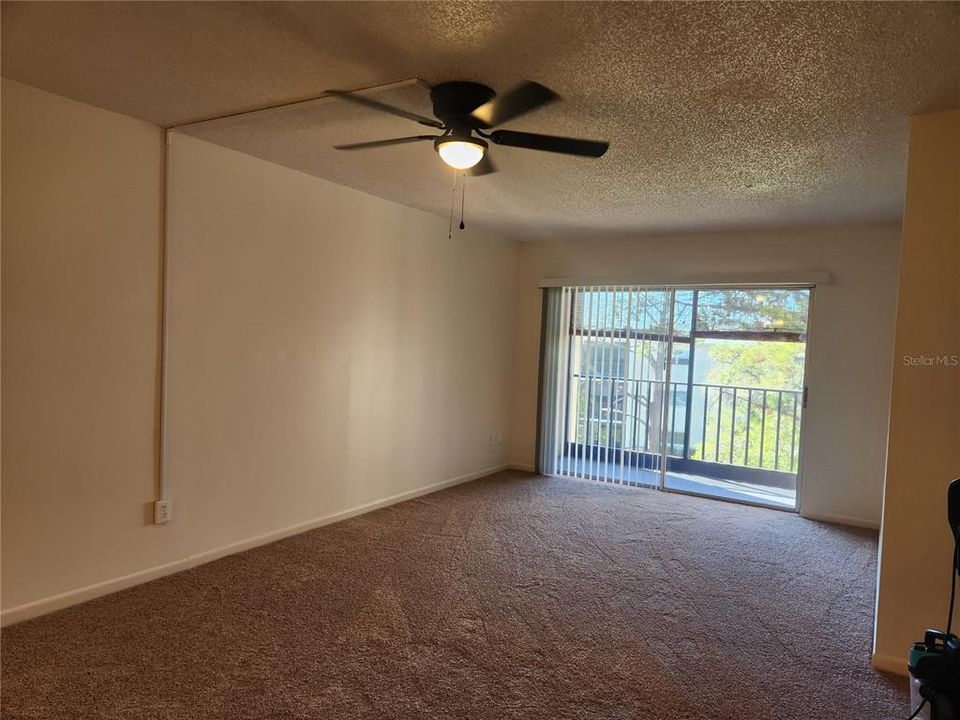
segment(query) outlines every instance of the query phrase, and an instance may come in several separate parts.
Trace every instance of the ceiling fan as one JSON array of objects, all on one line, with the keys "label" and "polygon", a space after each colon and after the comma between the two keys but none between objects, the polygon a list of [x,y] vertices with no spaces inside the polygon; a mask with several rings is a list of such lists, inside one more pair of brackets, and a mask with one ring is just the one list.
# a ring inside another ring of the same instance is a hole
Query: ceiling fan
[{"label": "ceiling fan", "polygon": [[338,150],[359,150],[431,140],[440,157],[447,165],[471,175],[484,175],[497,171],[488,154],[488,140],[494,144],[580,156],[598,158],[606,152],[609,146],[607,142],[507,130],[486,131],[559,99],[556,93],[542,85],[528,81],[499,96],[490,87],[474,82],[454,81],[441,83],[432,87],[430,93],[435,118],[429,118],[351,92],[332,90],[329,94],[369,108],[411,120],[442,131],[440,135],[418,135],[334,146]]}]

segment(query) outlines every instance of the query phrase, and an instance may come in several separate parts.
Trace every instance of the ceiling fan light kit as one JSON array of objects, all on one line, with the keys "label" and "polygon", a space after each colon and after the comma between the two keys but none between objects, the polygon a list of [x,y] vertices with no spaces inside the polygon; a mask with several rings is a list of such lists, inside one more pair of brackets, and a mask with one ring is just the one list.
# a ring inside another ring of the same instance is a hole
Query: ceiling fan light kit
[{"label": "ceiling fan light kit", "polygon": [[487,150],[488,146],[484,140],[472,137],[469,133],[465,134],[459,133],[453,133],[438,137],[434,142],[434,146],[440,157],[447,165],[458,170],[466,170],[474,167],[482,160]]}]

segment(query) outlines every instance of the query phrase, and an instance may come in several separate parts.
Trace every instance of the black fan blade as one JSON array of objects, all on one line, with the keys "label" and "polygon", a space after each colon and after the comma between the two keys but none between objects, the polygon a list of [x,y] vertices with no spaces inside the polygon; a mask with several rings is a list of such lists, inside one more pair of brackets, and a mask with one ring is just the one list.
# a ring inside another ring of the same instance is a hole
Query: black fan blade
[{"label": "black fan blade", "polygon": [[515,88],[474,109],[471,115],[486,128],[497,126],[530,111],[556,100],[559,96],[547,87],[534,82],[528,81]]},{"label": "black fan blade", "polygon": [[497,172],[497,168],[490,158],[489,153],[485,153],[484,156],[478,164],[464,171],[466,175],[473,176],[481,176],[491,174]]},{"label": "black fan blade", "polygon": [[335,149],[342,150],[354,150],[390,146],[434,139],[439,136],[427,135],[414,136],[395,138],[373,141],[334,146]]},{"label": "black fan blade", "polygon": [[533,149],[550,152],[591,157],[601,157],[607,150],[609,146],[607,142],[504,130],[498,130],[490,134],[489,138],[494,144]]},{"label": "black fan blade", "polygon": [[334,96],[360,105],[414,121],[424,125],[439,128],[443,128],[443,124],[435,119],[425,117],[369,98],[364,96],[344,91],[334,90],[327,90],[326,94]]}]

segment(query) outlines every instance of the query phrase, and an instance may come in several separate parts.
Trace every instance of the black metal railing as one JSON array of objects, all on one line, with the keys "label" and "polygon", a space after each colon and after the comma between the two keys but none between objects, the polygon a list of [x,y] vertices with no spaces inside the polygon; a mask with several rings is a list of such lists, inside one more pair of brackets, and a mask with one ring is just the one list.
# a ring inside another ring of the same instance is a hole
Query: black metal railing
[{"label": "black metal railing", "polygon": [[670,382],[669,392],[664,392],[665,381],[652,379],[634,379],[572,374],[569,398],[572,424],[568,433],[569,443],[605,449],[609,453],[659,453],[665,448],[667,455],[687,460],[792,473],[797,471],[799,455],[799,432],[803,391],[797,390],[702,383]]}]

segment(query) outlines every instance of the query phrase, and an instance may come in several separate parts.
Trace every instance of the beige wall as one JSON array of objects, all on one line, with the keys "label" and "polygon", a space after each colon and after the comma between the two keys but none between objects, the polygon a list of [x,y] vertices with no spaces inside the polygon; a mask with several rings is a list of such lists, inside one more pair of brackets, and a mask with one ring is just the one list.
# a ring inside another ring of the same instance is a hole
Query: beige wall
[{"label": "beige wall", "polygon": [[681,278],[761,277],[807,271],[829,271],[834,281],[817,288],[812,321],[808,384],[811,389],[805,423],[800,504],[803,515],[876,526],[880,519],[890,381],[899,239],[898,223],[784,231],[728,233],[629,239],[589,240],[522,244],[520,255],[516,359],[511,458],[516,465],[534,465],[539,333],[541,303],[538,282],[541,278],[623,279],[632,276],[668,282]]},{"label": "beige wall", "polygon": [[911,640],[919,639],[927,627],[944,627],[949,593],[952,544],[946,521],[945,496],[948,481],[960,476],[960,368],[956,365],[911,365],[907,358],[946,356],[954,362],[960,357],[960,111],[916,117],[912,119],[897,320],[888,460],[882,529],[875,656],[877,666],[902,671]]},{"label": "beige wall", "polygon": [[154,494],[154,431],[157,325],[160,131],[151,125],[88,107],[11,82],[2,81],[2,395],[3,452],[2,457],[2,584],[4,609],[163,561],[166,555],[153,528],[144,527],[144,505]]},{"label": "beige wall", "polygon": [[506,436],[509,424],[516,244],[471,230],[448,239],[444,220],[192,139],[176,136],[173,157],[170,310],[170,480],[179,523],[194,528],[204,546],[215,546],[429,484],[503,465],[506,460],[505,441],[489,443],[490,431]]},{"label": "beige wall", "polygon": [[187,566],[370,503],[503,465],[506,444],[489,443],[490,432],[506,434],[510,417],[516,244],[472,230],[447,238],[447,221],[198,141],[175,136],[171,158],[169,460],[173,523],[151,526],[145,512],[155,493],[155,461],[160,131],[144,123],[3,81],[3,372],[2,605],[6,622]]}]

